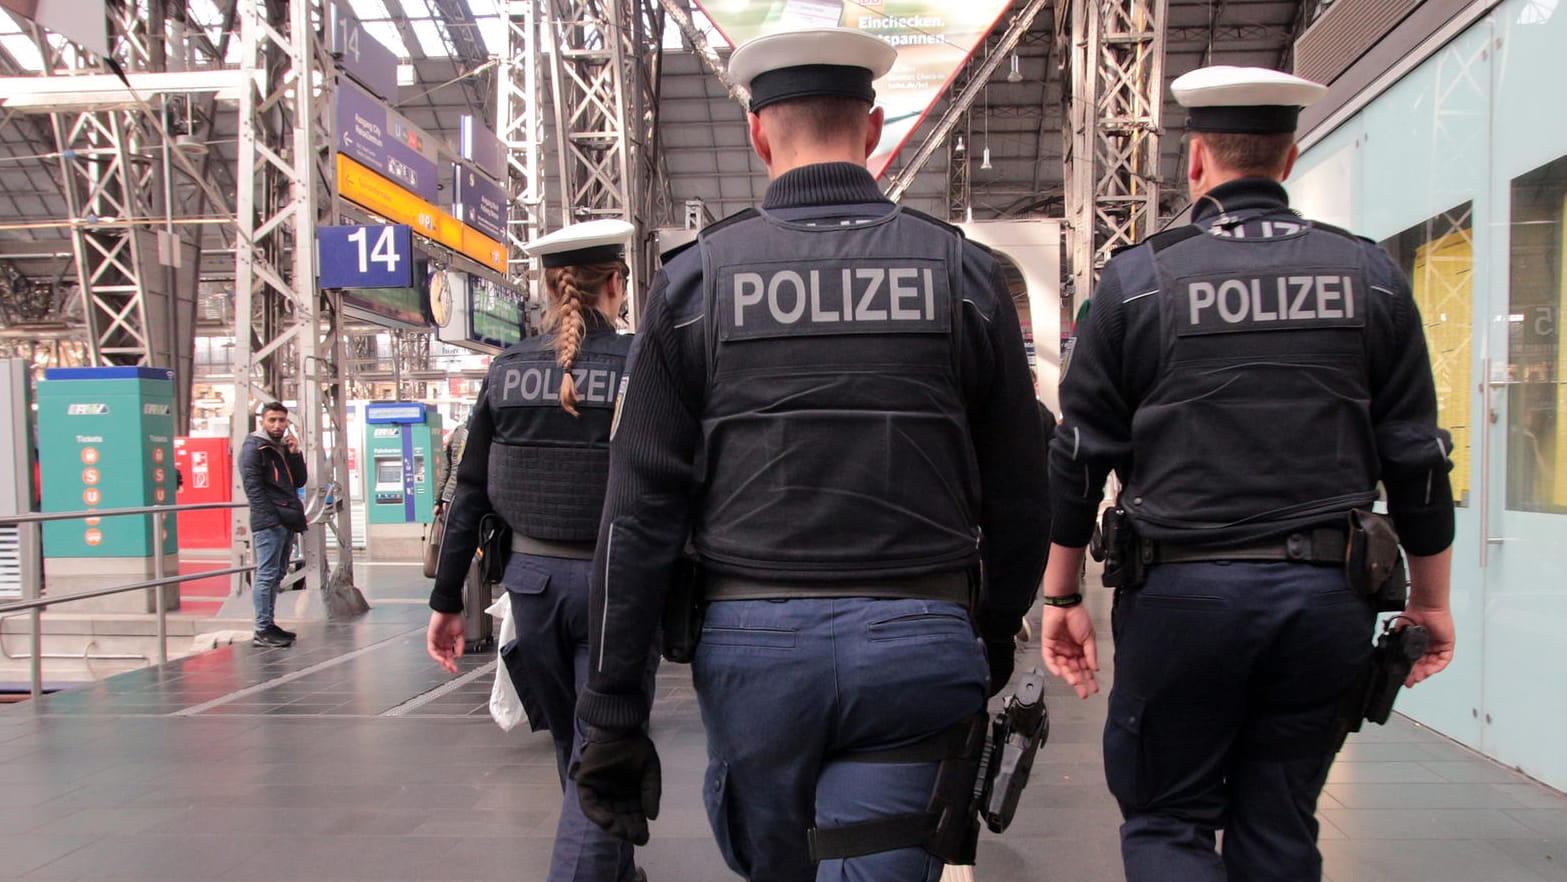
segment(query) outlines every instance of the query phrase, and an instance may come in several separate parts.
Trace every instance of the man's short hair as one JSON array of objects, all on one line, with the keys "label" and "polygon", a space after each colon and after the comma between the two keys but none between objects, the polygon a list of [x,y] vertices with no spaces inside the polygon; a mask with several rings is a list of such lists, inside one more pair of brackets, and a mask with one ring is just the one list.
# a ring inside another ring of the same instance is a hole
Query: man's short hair
[{"label": "man's short hair", "polygon": [[264,404],[261,411],[263,417],[266,413],[273,412],[279,412],[288,413],[288,408],[284,406],[281,402],[275,401],[271,401]]},{"label": "man's short hair", "polygon": [[1293,133],[1254,134],[1219,132],[1193,133],[1206,143],[1215,161],[1226,169],[1243,175],[1279,178],[1283,176],[1289,151],[1295,140]]},{"label": "man's short hair", "polygon": [[862,132],[867,124],[873,105],[863,99],[843,96],[822,96],[818,95],[781,101],[764,107],[761,112],[773,133],[785,133],[789,139],[804,138],[814,142],[832,141],[843,137],[850,132]]}]

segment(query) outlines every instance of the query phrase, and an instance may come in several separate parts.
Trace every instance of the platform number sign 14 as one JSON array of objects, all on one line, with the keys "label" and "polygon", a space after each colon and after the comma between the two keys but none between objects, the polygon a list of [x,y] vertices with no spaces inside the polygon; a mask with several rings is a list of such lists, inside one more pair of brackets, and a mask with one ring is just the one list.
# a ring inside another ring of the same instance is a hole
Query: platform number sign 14
[{"label": "platform number sign 14", "polygon": [[352,226],[320,227],[317,231],[319,262],[318,282],[321,288],[381,288],[411,286],[413,261],[411,228],[405,225],[380,226]]}]

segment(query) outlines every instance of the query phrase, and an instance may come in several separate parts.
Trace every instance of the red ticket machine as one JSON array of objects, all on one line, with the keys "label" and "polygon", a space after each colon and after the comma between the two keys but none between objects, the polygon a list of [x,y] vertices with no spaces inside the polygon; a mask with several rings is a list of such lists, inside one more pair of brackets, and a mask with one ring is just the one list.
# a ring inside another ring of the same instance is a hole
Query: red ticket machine
[{"label": "red ticket machine", "polygon": [[[232,460],[228,437],[177,437],[174,441],[174,461],[180,478],[175,500],[181,504],[227,502],[232,499]],[[216,509],[182,512],[177,515],[181,548],[229,548],[231,544],[231,510]]]}]

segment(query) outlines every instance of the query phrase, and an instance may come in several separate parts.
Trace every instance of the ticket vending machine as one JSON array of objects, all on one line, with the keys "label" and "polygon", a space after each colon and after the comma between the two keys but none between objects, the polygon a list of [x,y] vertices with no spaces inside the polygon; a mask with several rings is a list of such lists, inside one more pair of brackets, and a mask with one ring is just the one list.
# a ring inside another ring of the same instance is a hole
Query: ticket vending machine
[{"label": "ticket vending machine", "polygon": [[[174,376],[171,370],[141,366],[50,368],[37,386],[39,453],[43,512],[76,512],[175,504],[178,480],[174,460]],[[166,516],[161,536],[155,536],[149,516],[92,517],[45,523],[43,537],[48,592],[69,593],[152,579],[160,566],[166,575],[178,572],[178,518]],[[73,612],[155,612],[158,592],[150,589],[73,602]],[[173,588],[163,592],[165,609],[179,609],[179,591]],[[159,545],[164,553],[161,565],[154,556]]]},{"label": "ticket vending machine", "polygon": [[436,462],[441,453],[441,417],[432,406],[416,402],[370,402],[365,405],[365,446],[368,520],[370,524],[426,523],[432,519],[436,491]]}]

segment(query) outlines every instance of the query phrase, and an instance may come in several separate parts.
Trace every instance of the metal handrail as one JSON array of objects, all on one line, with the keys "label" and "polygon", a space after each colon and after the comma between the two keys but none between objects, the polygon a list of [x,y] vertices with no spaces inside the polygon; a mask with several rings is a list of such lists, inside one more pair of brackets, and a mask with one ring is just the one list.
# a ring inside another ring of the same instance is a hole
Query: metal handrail
[{"label": "metal handrail", "polygon": [[222,502],[169,505],[157,505],[112,509],[98,509],[73,512],[32,513],[11,515],[0,514],[0,526],[11,524],[36,523],[51,521],[138,515],[227,508],[231,509],[246,507],[248,502]]},{"label": "metal handrail", "polygon": [[248,505],[245,501],[235,502],[144,506],[115,509],[99,509],[75,512],[32,513],[0,516],[0,524],[31,524],[51,521],[92,519],[125,516],[151,516],[152,522],[154,579],[139,582],[43,598],[41,587],[35,586],[38,597],[0,604],[0,616],[15,612],[29,612],[33,652],[30,658],[32,698],[42,696],[42,610],[52,605],[134,591],[153,589],[157,591],[156,610],[157,620],[158,658],[159,664],[168,662],[167,637],[166,586],[173,584],[255,570],[254,565],[170,577],[165,575],[163,532],[167,514],[185,511],[240,508]]}]

